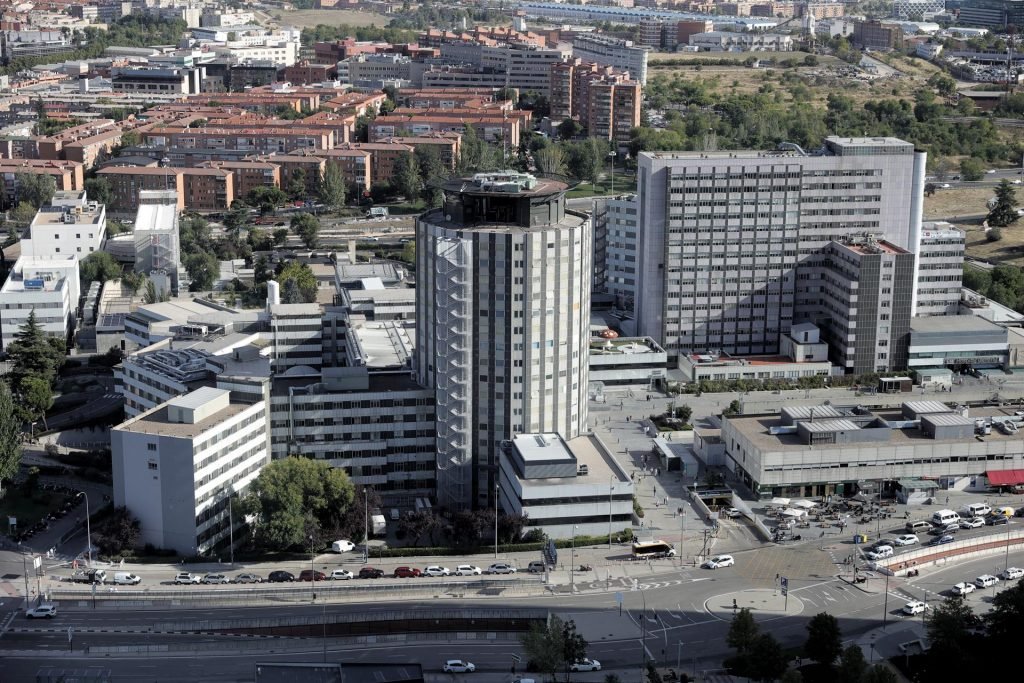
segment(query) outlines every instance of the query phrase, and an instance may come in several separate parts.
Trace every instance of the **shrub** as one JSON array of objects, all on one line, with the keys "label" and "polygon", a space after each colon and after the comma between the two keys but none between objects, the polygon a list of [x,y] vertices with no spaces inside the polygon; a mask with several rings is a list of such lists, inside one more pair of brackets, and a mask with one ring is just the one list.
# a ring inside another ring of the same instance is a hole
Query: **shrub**
[{"label": "shrub", "polygon": [[996,242],[1002,240],[1002,231],[998,228],[989,228],[986,232],[986,238],[988,242]]}]

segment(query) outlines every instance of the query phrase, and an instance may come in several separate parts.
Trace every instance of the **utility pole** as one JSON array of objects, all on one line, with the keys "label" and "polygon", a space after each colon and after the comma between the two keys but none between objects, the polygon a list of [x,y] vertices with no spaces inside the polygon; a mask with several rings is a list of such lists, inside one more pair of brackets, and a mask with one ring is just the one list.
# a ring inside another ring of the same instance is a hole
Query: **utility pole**
[{"label": "utility pole", "polygon": [[610,550],[612,547],[612,535],[613,513],[613,493],[615,476],[610,476],[609,495],[609,516],[608,539],[608,546]]}]

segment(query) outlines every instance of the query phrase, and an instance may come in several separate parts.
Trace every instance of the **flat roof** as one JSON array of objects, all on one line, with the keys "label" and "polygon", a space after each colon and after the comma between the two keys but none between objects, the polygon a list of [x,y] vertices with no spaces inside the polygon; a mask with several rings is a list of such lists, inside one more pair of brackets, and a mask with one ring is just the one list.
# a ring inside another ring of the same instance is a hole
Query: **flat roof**
[{"label": "flat roof", "polygon": [[616,485],[624,483],[632,487],[632,481],[600,440],[593,434],[582,435],[569,440],[564,440],[556,433],[518,435],[513,440],[516,448],[526,463],[556,460],[566,460],[574,456],[577,465],[587,465],[588,475],[579,475],[574,478],[558,477],[520,479],[525,486],[562,486],[571,484],[604,485],[606,489],[609,481],[614,479]]},{"label": "flat roof", "polygon": [[129,420],[114,428],[121,431],[182,438],[193,438],[214,427],[219,423],[231,418],[250,408],[254,404],[230,403],[228,407],[213,414],[198,423],[178,423],[169,421],[169,403],[165,403]]},{"label": "flat roof", "polygon": [[170,399],[167,404],[182,408],[193,409],[199,408],[214,400],[230,394],[229,390],[212,387],[201,387],[187,394]]},{"label": "flat roof", "polygon": [[350,329],[363,356],[363,361],[368,368],[380,368],[405,367],[412,355],[415,344],[415,326],[407,321],[366,321],[361,323],[354,323]]},{"label": "flat roof", "polygon": [[787,406],[782,409],[782,414],[786,415],[794,420],[801,420],[815,418],[823,419],[826,418],[836,418],[840,417],[844,414],[831,405],[822,405],[812,406]]},{"label": "flat roof", "polygon": [[800,424],[806,431],[817,433],[824,433],[842,431],[856,431],[860,429],[858,425],[852,421],[847,419],[824,419],[826,420],[806,421],[801,421]]},{"label": "flat roof", "polygon": [[178,212],[177,204],[163,203],[140,203],[134,225],[136,233],[144,231],[150,232],[163,231],[171,231],[176,228]]},{"label": "flat roof", "polygon": [[[48,206],[40,208],[30,225],[33,227],[38,226],[74,228],[85,225],[99,224],[104,217],[105,211],[103,204],[91,208],[87,205],[80,207],[70,206]],[[76,208],[81,208],[81,211],[76,212]]]},{"label": "flat roof", "polygon": [[979,316],[969,315],[960,315],[948,316],[938,315],[912,318],[910,325],[911,333],[917,332],[932,333],[955,332],[973,332],[977,331],[988,332],[1004,331],[1006,329]]},{"label": "flat roof", "polygon": [[940,426],[969,426],[973,427],[974,423],[973,419],[968,418],[956,413],[945,413],[943,414],[930,414],[921,416],[921,421]]},{"label": "flat roof", "polygon": [[954,410],[944,403],[939,401],[931,400],[923,401],[907,401],[903,403],[904,407],[920,415],[929,414],[937,414],[952,413]]}]

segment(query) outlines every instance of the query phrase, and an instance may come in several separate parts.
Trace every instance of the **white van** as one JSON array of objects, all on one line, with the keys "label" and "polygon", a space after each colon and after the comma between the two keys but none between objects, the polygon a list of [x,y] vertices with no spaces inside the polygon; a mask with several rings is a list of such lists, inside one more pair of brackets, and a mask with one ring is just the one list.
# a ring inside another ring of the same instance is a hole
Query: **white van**
[{"label": "white van", "polygon": [[950,524],[959,524],[961,518],[959,514],[952,510],[944,509],[933,513],[931,520],[932,523],[937,526],[943,527]]},{"label": "white van", "polygon": [[983,517],[987,515],[991,512],[991,507],[984,503],[967,504],[963,509],[964,514],[965,513],[964,517],[968,519],[978,517]]},{"label": "white van", "polygon": [[140,583],[142,579],[138,576],[128,572],[115,572],[113,580],[113,583],[119,585],[136,585]]}]

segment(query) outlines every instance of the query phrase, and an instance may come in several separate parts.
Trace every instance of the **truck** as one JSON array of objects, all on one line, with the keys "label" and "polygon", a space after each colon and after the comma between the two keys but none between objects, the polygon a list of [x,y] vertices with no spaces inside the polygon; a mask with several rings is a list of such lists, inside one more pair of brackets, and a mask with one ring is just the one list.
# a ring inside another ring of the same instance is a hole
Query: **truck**
[{"label": "truck", "polygon": [[386,521],[383,514],[375,514],[371,516],[372,530],[372,534],[378,536],[386,534]]},{"label": "truck", "polygon": [[101,584],[106,580],[106,572],[102,569],[86,569],[75,571],[72,575],[71,580],[76,583]]},{"label": "truck", "polygon": [[386,207],[373,207],[368,209],[366,213],[366,218],[385,218],[389,217],[389,209]]},{"label": "truck", "polygon": [[676,551],[673,545],[660,540],[643,543],[641,542],[633,543],[632,547],[633,553],[633,559],[650,559],[672,557],[676,556]]}]

